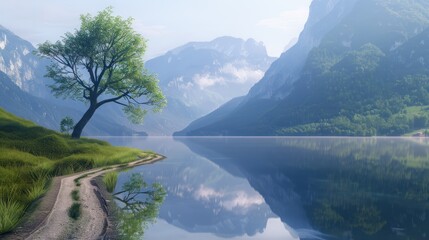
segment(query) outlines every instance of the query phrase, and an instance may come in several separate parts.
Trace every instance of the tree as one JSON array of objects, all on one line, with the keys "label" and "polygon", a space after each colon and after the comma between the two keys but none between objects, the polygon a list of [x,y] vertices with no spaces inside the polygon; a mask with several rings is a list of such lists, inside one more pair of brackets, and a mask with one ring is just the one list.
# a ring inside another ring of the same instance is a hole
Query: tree
[{"label": "tree", "polygon": [[74,123],[73,119],[69,117],[66,117],[62,119],[60,123],[60,131],[63,133],[70,134],[70,131],[72,131],[74,127]]},{"label": "tree", "polygon": [[146,46],[145,42],[141,35],[135,32],[132,27],[132,18],[124,19],[118,16],[112,16],[112,8],[107,8],[93,17],[89,14],[81,16],[81,26],[72,33],[66,33],[61,40],[54,43],[48,41],[38,46],[39,55],[50,59],[51,63],[47,68],[46,76],[53,79],[54,83],[50,86],[55,96],[74,99],[88,103],[88,109],[74,127],[72,135],[73,138],[80,138],[82,131],[97,109],[108,103],[115,103],[123,106],[124,112],[133,123],[141,123],[144,115],[147,111],[142,109],[143,105],[151,106],[154,111],[159,111],[165,106],[166,101],[158,85],[158,81],[155,76],[148,74],[143,63],[143,57]]}]

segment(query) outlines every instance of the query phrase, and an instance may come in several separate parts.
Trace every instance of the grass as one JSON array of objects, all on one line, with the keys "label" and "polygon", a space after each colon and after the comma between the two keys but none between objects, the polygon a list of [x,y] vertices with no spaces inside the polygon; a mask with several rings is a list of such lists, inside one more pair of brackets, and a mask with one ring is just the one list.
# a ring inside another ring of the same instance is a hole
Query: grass
[{"label": "grass", "polygon": [[82,204],[74,202],[76,203],[73,203],[71,207],[69,208],[68,213],[69,217],[75,220],[76,220],[80,217],[81,213],[81,205]]},{"label": "grass", "polygon": [[9,231],[11,230],[18,224],[21,217],[24,214],[25,206],[17,202],[10,200],[0,200],[0,229],[4,229],[4,231]]},{"label": "grass", "polygon": [[[46,191],[52,177],[69,174],[99,167],[105,167],[116,164],[123,164],[152,155],[137,149],[113,146],[106,142],[98,140],[84,138],[80,139],[72,139],[68,136],[38,126],[31,122],[17,117],[5,111],[0,108],[0,202],[3,206],[11,206],[6,210],[0,209],[0,234],[10,231],[17,224],[27,208],[31,203],[41,197]],[[75,185],[80,185],[78,180]]]},{"label": "grass", "polygon": [[103,180],[104,183],[108,192],[112,193],[114,191],[117,181],[118,177],[118,173],[114,171],[110,172],[109,172],[104,175],[102,180]]},{"label": "grass", "polygon": [[46,180],[44,179],[42,180],[40,180],[34,184],[28,189],[27,190],[27,196],[30,201],[32,201],[36,200],[42,196],[46,191]]}]

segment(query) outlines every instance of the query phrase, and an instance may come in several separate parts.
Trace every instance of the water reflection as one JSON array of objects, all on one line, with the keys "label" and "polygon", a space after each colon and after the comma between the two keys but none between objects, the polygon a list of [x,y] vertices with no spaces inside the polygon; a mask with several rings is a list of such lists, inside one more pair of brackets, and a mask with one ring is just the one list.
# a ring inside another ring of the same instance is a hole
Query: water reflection
[{"label": "water reflection", "polygon": [[108,139],[114,144],[127,145],[156,151],[167,156],[168,160],[149,166],[142,166],[120,176],[120,182],[134,173],[143,173],[148,182],[160,182],[165,186],[168,194],[161,208],[158,223],[148,229],[145,235],[150,239],[167,239],[176,235],[183,239],[310,239],[427,239],[429,228],[429,147],[426,141],[416,142],[411,139],[341,138],[179,138],[174,140],[167,138]]},{"label": "water reflection", "polygon": [[145,182],[140,174],[135,173],[130,176],[128,181],[123,184],[120,191],[113,194],[118,206],[118,210],[116,216],[118,221],[116,228],[118,232],[118,238],[121,239],[131,240],[136,239],[141,239],[145,230],[149,224],[154,223],[158,215],[160,205],[161,205],[164,200],[166,193],[162,186],[158,183],[154,183],[150,186]]},{"label": "water reflection", "polygon": [[[428,239],[429,222],[427,216],[429,208],[429,178],[428,165],[429,147],[406,139],[305,139],[282,138],[284,139],[180,139],[195,152],[210,159],[231,173],[240,169],[240,175],[244,175],[255,189],[264,197],[271,208],[287,224],[294,227],[294,217],[287,208],[280,203],[290,202],[290,198],[299,198],[312,227],[324,233],[344,239]],[[287,192],[295,192],[296,196]]]},{"label": "water reflection", "polygon": [[142,173],[148,182],[159,182],[166,188],[167,196],[160,210],[159,219],[155,225],[150,227],[144,235],[149,239],[165,239],[172,236],[180,235],[182,239],[298,239],[282,221],[272,212],[262,196],[256,191],[252,187],[246,179],[229,173],[209,160],[194,153],[182,143],[170,139],[156,138],[142,142],[137,139],[115,139],[111,142],[118,145],[127,143],[131,146],[147,149],[151,149],[167,156],[166,160],[152,165],[142,166],[121,174],[118,180],[120,182],[131,174],[136,173]]}]

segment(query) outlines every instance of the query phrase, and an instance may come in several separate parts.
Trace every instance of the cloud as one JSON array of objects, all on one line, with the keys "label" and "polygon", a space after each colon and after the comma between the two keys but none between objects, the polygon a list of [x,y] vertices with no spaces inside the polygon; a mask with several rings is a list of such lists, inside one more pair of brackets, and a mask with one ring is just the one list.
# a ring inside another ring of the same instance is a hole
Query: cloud
[{"label": "cloud", "polygon": [[203,90],[204,89],[211,86],[218,84],[223,84],[225,83],[225,79],[222,77],[212,76],[209,74],[195,74],[193,78],[193,81],[197,86],[198,84],[199,88]]},{"label": "cloud", "polygon": [[233,82],[237,82],[241,84],[248,83],[255,83],[260,80],[263,76],[264,72],[259,69],[252,69],[248,67],[244,67],[238,68],[231,64],[227,64],[220,69],[220,72],[226,74],[231,75],[237,80]]},{"label": "cloud", "polygon": [[169,82],[167,86],[170,88],[177,88],[181,90],[186,90],[190,89],[194,87],[194,83],[192,82],[185,82],[183,76],[180,76]]},{"label": "cloud", "polygon": [[246,193],[242,191],[240,191],[235,193],[235,195],[232,199],[222,202],[222,205],[225,209],[230,211],[237,208],[242,209],[247,209],[255,205],[261,205],[264,203],[264,199],[258,194],[259,195],[250,196]]},{"label": "cloud", "polygon": [[213,198],[217,198],[225,196],[224,195],[224,193],[220,192],[208,187],[201,185],[198,190],[194,192],[194,197],[198,200],[205,200],[207,201]]},{"label": "cloud", "polygon": [[302,23],[305,22],[308,17],[309,11],[307,8],[299,9],[287,11],[282,12],[279,16],[264,19],[260,20],[257,24],[257,26],[279,30],[288,31],[294,31],[294,33],[297,29],[299,31],[302,27]]}]

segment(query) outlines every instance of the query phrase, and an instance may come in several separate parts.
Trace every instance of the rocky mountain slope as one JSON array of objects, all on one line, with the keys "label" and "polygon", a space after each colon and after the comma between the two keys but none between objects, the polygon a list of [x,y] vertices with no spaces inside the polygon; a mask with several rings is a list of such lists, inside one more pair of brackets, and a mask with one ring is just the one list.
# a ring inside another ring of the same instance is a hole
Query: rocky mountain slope
[{"label": "rocky mountain slope", "polygon": [[247,94],[249,90],[263,75],[274,59],[268,56],[264,45],[252,39],[244,40],[231,37],[221,37],[209,42],[192,42],[172,50],[161,56],[148,61],[146,65],[149,71],[157,75],[160,81],[160,85],[165,95],[168,99],[168,105],[161,114],[154,114],[148,115],[145,125],[142,129],[151,134],[158,135],[170,135],[175,131],[182,129],[192,121],[212,111],[233,98]]},{"label": "rocky mountain slope", "polygon": [[[259,83],[255,85],[240,104],[218,120],[199,123],[200,127],[196,129],[186,129],[178,135],[399,135],[415,130],[427,127],[429,117],[423,106],[428,105],[429,78],[426,68],[427,51],[425,45],[428,40],[429,14],[429,2],[421,0],[400,1],[396,0],[369,0],[347,1],[314,0],[311,6],[309,20],[296,45],[285,53],[273,64]],[[285,60],[292,52],[303,64],[297,67]],[[308,46],[299,50],[298,46]]]},{"label": "rocky mountain slope", "polygon": [[[59,130],[61,120],[67,116],[71,117],[76,120],[80,118],[83,113],[75,109],[58,105],[47,100],[33,96],[23,91],[17,86],[12,81],[6,74],[0,71],[0,95],[2,99],[0,103],[0,107],[18,116],[32,121],[45,127],[56,130]],[[95,136],[106,135],[131,135],[132,131],[126,127],[120,126],[111,120],[99,117],[94,117],[91,124],[84,131],[85,135],[91,135]]]}]

